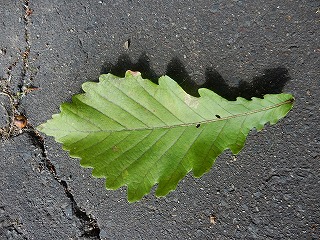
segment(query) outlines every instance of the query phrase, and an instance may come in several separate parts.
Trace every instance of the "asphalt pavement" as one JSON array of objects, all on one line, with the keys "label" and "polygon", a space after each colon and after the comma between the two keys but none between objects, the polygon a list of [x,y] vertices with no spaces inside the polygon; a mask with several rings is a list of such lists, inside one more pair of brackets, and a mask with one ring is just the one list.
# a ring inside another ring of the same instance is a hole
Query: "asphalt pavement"
[{"label": "asphalt pavement", "polygon": [[[182,1],[102,0],[1,0],[0,17],[1,30],[0,41],[0,124],[2,138],[0,145],[0,239],[227,239],[320,239],[320,117],[320,61],[319,27],[320,21],[320,4],[318,0],[246,1],[235,0],[199,1],[186,0]],[[129,204],[126,199],[126,188],[108,192],[104,187],[104,179],[96,179],[91,176],[91,170],[79,167],[79,159],[72,159],[54,139],[36,131],[35,127],[51,118],[52,114],[59,113],[59,104],[70,101],[73,94],[81,93],[81,84],[87,81],[96,81],[101,73],[111,73],[122,76],[127,69],[140,71],[143,77],[156,81],[159,76],[167,74],[176,80],[189,93],[196,96],[198,87],[206,87],[231,100],[239,96],[247,98],[260,97],[265,94],[285,92],[293,94],[296,100],[292,111],[276,125],[268,125],[261,132],[251,131],[243,151],[235,157],[228,150],[220,156],[210,171],[197,180],[190,174],[180,182],[176,190],[163,198],[154,197],[154,190],[139,202]],[[12,120],[13,114],[27,117],[28,125],[22,129],[17,129]]]}]

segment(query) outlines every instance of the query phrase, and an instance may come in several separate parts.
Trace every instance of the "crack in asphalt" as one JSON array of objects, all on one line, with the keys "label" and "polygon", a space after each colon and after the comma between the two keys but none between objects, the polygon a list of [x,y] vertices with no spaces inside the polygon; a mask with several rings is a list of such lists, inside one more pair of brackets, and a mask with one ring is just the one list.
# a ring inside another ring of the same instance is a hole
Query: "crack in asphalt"
[{"label": "crack in asphalt", "polygon": [[62,186],[64,190],[66,195],[69,199],[71,203],[72,207],[72,211],[75,216],[79,219],[82,224],[82,228],[83,233],[80,237],[88,237],[92,239],[100,239],[100,229],[97,223],[97,220],[93,218],[91,214],[86,213],[86,211],[79,207],[71,191],[68,186],[67,182],[63,180],[57,175],[55,167],[50,160],[47,155],[47,153],[44,140],[38,132],[32,127],[28,133],[33,143],[33,145],[41,149],[42,155],[42,161],[39,165],[40,169],[46,168],[52,175],[55,180]]},{"label": "crack in asphalt", "polygon": [[21,55],[22,59],[22,68],[20,84],[18,86],[20,93],[24,94],[29,91],[34,89],[32,87],[32,82],[35,77],[38,73],[39,67],[34,67],[30,66],[31,41],[31,37],[30,26],[32,24],[31,17],[33,11],[30,7],[30,1],[28,0],[24,0],[23,4],[24,12],[22,19],[23,19],[24,27],[24,38],[26,45]]},{"label": "crack in asphalt", "polygon": [[[82,224],[82,231],[83,233],[81,237],[88,237],[98,239],[100,239],[100,229],[97,223],[97,220],[93,218],[90,214],[87,214],[85,210],[81,209],[76,202],[73,195],[68,187],[67,182],[59,178],[59,177],[56,173],[55,167],[47,156],[47,152],[45,148],[44,140],[36,130],[30,125],[28,133],[32,140],[34,145],[40,148],[42,152],[43,159],[41,164],[51,173],[53,177],[63,188],[67,197],[68,197],[71,203],[72,207],[73,214],[79,219]],[[30,16],[33,11],[30,7],[30,0],[24,0],[24,18],[23,16],[25,33],[24,34],[26,45],[25,50],[22,56],[23,61],[22,78],[22,84],[23,85],[19,86],[21,92],[23,92],[26,85],[28,85],[27,80],[28,74],[30,74],[29,81],[32,82],[32,75],[29,68],[29,55],[31,50],[31,46],[30,37],[31,36],[30,29],[31,20]]]},{"label": "crack in asphalt", "polygon": [[[24,10],[24,14],[23,18],[24,26],[24,37],[26,44],[24,51],[22,54],[22,58],[23,64],[22,73],[21,84],[22,85],[18,86],[21,92],[22,92],[22,87],[26,85],[26,82],[27,76],[29,72],[29,56],[31,49],[30,36],[30,32],[29,27],[31,22],[30,15],[31,15],[33,11],[29,6],[29,0],[24,0],[24,6],[23,4]],[[31,78],[28,79],[31,81]]]},{"label": "crack in asphalt", "polygon": [[[90,214],[86,213],[86,211],[79,207],[71,191],[68,186],[67,182],[63,180],[57,175],[55,167],[47,156],[47,153],[44,140],[35,128],[29,123],[27,124],[26,128],[21,129],[17,129],[14,126],[14,118],[13,116],[9,125],[14,127],[14,130],[5,135],[3,132],[5,130],[0,131],[0,137],[10,137],[19,135],[25,133],[27,133],[31,139],[33,145],[41,149],[42,155],[41,163],[39,163],[39,169],[41,170],[45,169],[49,171],[54,179],[62,186],[66,195],[69,199],[71,203],[73,215],[77,217],[82,225],[81,229],[82,233],[80,237],[86,237],[92,239],[100,239],[100,229],[96,219]],[[24,26],[24,37],[26,45],[22,54],[22,64],[23,64],[20,83],[18,85],[19,92],[17,94],[13,94],[9,89],[2,89],[0,93],[9,97],[12,106],[12,112],[15,114],[20,114],[19,107],[21,98],[33,90],[33,87],[29,87],[35,75],[30,71],[29,62],[29,57],[31,49],[30,35],[30,27],[31,21],[30,16],[33,11],[30,7],[30,0],[24,0],[23,3],[24,14],[23,18]],[[8,83],[10,82],[12,69],[15,67],[19,60],[17,60],[8,67]]]}]

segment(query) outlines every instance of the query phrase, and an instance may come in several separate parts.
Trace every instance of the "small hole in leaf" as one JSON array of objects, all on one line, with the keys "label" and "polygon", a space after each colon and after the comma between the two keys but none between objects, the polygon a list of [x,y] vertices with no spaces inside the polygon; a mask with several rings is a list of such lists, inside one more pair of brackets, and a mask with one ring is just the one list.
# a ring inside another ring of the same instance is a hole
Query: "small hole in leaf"
[{"label": "small hole in leaf", "polygon": [[216,117],[220,119],[222,117],[219,115],[215,115]]},{"label": "small hole in leaf", "polygon": [[200,126],[200,124],[198,124],[197,123],[196,128],[199,128]]}]

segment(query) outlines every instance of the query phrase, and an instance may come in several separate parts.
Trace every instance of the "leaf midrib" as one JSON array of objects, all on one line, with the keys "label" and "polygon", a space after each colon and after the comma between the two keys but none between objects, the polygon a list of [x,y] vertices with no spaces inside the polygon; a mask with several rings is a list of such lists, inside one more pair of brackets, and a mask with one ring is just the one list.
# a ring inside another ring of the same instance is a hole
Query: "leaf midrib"
[{"label": "leaf midrib", "polygon": [[[104,129],[93,131],[83,131],[79,130],[73,131],[66,131],[70,133],[73,132],[92,133],[101,132],[111,132],[109,133],[128,131],[143,131],[147,130],[166,129],[170,128],[183,127],[194,126],[198,124],[206,124],[214,122],[223,121],[236,118],[239,117],[246,116],[257,113],[270,110],[279,107],[283,105],[290,104],[292,103],[293,99],[290,99],[283,102],[270,106],[246,112],[219,118],[189,123],[185,123],[170,125],[159,126],[153,127],[135,128],[127,129],[129,128],[117,130],[102,130]],[[51,127],[51,130],[60,130],[58,129],[52,129]]]}]

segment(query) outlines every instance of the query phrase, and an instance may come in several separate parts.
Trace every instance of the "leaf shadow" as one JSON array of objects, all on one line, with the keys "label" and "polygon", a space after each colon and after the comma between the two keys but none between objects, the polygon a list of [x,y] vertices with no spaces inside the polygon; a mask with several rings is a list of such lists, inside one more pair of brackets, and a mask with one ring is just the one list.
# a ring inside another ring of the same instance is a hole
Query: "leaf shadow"
[{"label": "leaf shadow", "polygon": [[105,62],[102,67],[100,73],[101,74],[105,74],[110,73],[117,76],[122,77],[124,77],[127,70],[137,71],[141,72],[142,77],[151,80],[152,82],[156,82],[159,77],[155,72],[155,71],[151,69],[150,64],[150,60],[146,53],[142,53],[144,54],[141,54],[137,62],[132,62],[132,61],[128,54],[126,54],[120,55],[115,64],[113,64],[109,62]]},{"label": "leaf shadow", "polygon": [[[189,94],[197,97],[199,96],[198,91],[199,88],[206,88],[213,91],[228,100],[234,100],[238,97],[242,97],[248,99],[248,100],[254,97],[262,98],[265,94],[274,94],[281,93],[285,85],[291,79],[287,68],[283,67],[269,68],[264,70],[262,75],[254,78],[249,82],[240,80],[238,86],[229,86],[226,80],[221,75],[219,72],[212,68],[207,68],[205,72],[205,83],[199,86],[192,79],[188,73],[181,60],[177,57],[173,57],[168,64],[165,75],[167,75],[173,79]],[[120,55],[116,63],[105,62],[102,67],[100,73],[102,74],[111,73],[120,77],[124,77],[127,70],[137,71],[141,72],[142,77],[150,80],[155,83],[158,83],[158,78],[162,75],[157,75],[150,65],[150,60],[146,53],[142,53],[137,62],[133,62],[128,54]]]},{"label": "leaf shadow", "polygon": [[[155,83],[158,83],[158,78],[162,75],[157,75],[154,70],[151,69],[150,64],[150,60],[145,52],[140,56],[137,62],[133,63],[131,59],[128,54],[124,54],[120,56],[115,64],[108,62],[104,63],[101,69],[101,74],[107,73],[111,73],[115,75],[120,77],[124,77],[127,70],[137,71],[141,72],[142,77],[150,80]],[[167,75],[173,79],[189,94],[195,96],[199,96],[198,92],[199,86],[192,80],[184,66],[182,62],[176,56],[168,63],[165,75]]]},{"label": "leaf shadow", "polygon": [[274,68],[270,68],[264,70],[262,75],[254,78],[250,82],[242,81],[241,79],[237,87],[229,86],[220,74],[214,69],[208,68],[205,73],[206,78],[206,82],[201,87],[207,88],[211,90],[229,100],[234,100],[238,97],[242,97],[248,99],[255,97],[262,98],[266,94],[274,94],[281,93],[283,89],[287,82],[291,79],[287,69],[283,67],[278,67]]}]

